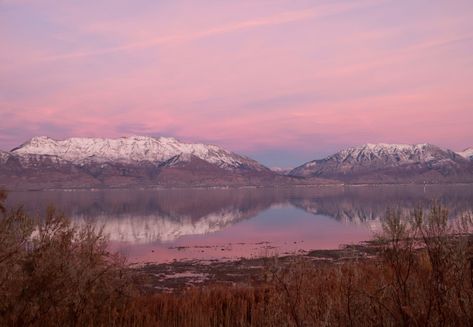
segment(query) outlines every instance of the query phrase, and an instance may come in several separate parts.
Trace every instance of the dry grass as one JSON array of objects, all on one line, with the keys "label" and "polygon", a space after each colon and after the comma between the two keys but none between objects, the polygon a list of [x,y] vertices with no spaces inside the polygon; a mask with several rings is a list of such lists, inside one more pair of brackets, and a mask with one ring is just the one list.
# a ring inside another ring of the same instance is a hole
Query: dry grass
[{"label": "dry grass", "polygon": [[9,210],[3,207],[4,196],[0,195],[0,325],[11,326],[212,326],[471,326],[473,322],[473,244],[469,232],[472,225],[471,217],[467,216],[453,224],[448,221],[447,210],[435,204],[428,213],[415,209],[409,217],[402,217],[398,211],[387,211],[383,234],[379,237],[380,253],[376,259],[353,260],[340,264],[315,265],[307,259],[295,258],[289,263],[282,264],[275,260],[264,272],[265,283],[253,286],[214,286],[206,288],[193,288],[174,293],[146,294],[137,290],[134,277],[119,258],[107,252],[105,239],[101,233],[89,226],[79,229],[72,227],[66,219],[51,209],[40,223],[30,218],[21,210]]}]

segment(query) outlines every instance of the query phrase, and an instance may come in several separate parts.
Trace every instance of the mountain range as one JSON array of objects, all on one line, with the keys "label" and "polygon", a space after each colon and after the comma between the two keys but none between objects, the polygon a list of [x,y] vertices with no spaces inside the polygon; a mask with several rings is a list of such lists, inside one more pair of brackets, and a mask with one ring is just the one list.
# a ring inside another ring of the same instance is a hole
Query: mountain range
[{"label": "mountain range", "polygon": [[458,182],[473,182],[473,148],[458,153],[429,144],[406,145],[402,144],[367,144],[341,151],[324,159],[310,161],[290,171],[288,175],[302,177],[320,177],[339,180],[344,182],[357,183],[371,183],[382,182],[387,183],[406,182],[421,183]]},{"label": "mountain range", "polygon": [[345,183],[444,183],[473,182],[473,147],[460,152],[456,152],[429,144],[406,145],[396,144],[368,144],[343,150],[326,158],[308,162],[288,172],[278,170],[274,171],[252,159],[214,145],[183,143],[173,138],[163,137],[156,138],[140,136],[124,137],[115,139],[95,138],[72,138],[64,140],[57,140],[45,136],[33,138],[8,152],[0,150],[0,186],[9,189],[93,188],[158,187],[267,186],[310,185]]}]

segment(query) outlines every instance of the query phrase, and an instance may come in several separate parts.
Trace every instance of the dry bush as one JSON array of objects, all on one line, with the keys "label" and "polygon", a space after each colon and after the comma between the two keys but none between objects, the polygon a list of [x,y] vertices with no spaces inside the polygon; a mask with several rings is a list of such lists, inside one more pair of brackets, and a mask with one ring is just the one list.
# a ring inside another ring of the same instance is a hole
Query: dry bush
[{"label": "dry bush", "polygon": [[280,268],[274,275],[273,284],[282,298],[278,307],[295,326],[471,326],[473,322],[473,253],[472,240],[469,234],[472,225],[471,216],[467,214],[455,224],[448,221],[448,211],[435,203],[427,213],[419,209],[414,211],[409,217],[401,217],[400,211],[388,210],[379,242],[382,246],[378,258],[374,259],[347,262],[340,265],[314,266],[300,259],[288,266]]},{"label": "dry bush", "polygon": [[96,230],[91,226],[76,228],[62,215],[57,213],[54,209],[49,209],[45,216],[37,220],[31,218],[20,208],[15,210],[3,210],[0,220],[0,325],[5,326],[62,326],[107,325],[129,300],[133,293],[130,273],[123,263],[122,259],[108,252],[106,240],[100,230]]}]

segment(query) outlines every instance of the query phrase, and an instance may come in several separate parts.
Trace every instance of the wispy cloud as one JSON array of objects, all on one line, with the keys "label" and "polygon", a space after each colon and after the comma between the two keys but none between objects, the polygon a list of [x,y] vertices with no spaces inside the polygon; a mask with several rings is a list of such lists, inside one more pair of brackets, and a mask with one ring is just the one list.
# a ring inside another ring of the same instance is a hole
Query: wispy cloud
[{"label": "wispy cloud", "polygon": [[246,20],[191,33],[181,34],[176,34],[152,38],[145,41],[137,42],[133,42],[117,46],[101,49],[44,56],[39,58],[42,61],[51,61],[65,59],[69,59],[109,54],[140,49],[152,48],[157,46],[171,44],[187,42],[199,39],[258,28],[273,26],[291,23],[340,13],[362,7],[380,3],[385,0],[367,0],[354,3],[338,3],[333,5],[319,6],[297,11],[290,11],[255,19]]}]

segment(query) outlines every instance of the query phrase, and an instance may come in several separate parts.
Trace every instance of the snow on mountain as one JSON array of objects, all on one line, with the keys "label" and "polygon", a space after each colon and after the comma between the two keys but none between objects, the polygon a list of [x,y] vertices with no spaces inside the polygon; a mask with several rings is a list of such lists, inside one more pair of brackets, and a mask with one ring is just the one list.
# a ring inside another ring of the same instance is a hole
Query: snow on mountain
[{"label": "snow on mountain", "polygon": [[183,153],[176,155],[161,163],[161,166],[164,167],[175,167],[181,165],[179,164],[183,164],[191,162],[192,160],[193,155],[189,153]]},{"label": "snow on mountain", "polygon": [[469,160],[473,161],[473,148],[468,148],[460,152],[458,152],[456,153],[463,157]]},{"label": "snow on mountain", "polygon": [[191,155],[222,168],[230,170],[236,169],[267,170],[264,166],[249,158],[231,152],[213,145],[183,143],[173,138],[163,137],[156,138],[141,136],[123,137],[116,139],[94,138],[71,138],[64,140],[56,140],[44,136],[33,138],[10,152],[17,155],[45,155],[54,156],[71,162],[75,164],[114,162],[128,164],[133,164],[145,161],[159,164],[167,161],[175,157],[182,159],[190,158]]},{"label": "snow on mountain", "polygon": [[0,163],[3,164],[10,158],[11,154],[7,152],[3,151],[0,150]]},{"label": "snow on mountain", "polygon": [[418,144],[414,145],[398,144],[367,144],[362,146],[350,148],[342,151],[329,157],[324,160],[331,161],[335,161],[341,163],[349,162],[352,163],[368,163],[380,161],[386,164],[399,165],[399,164],[419,162],[426,162],[433,161],[445,155],[445,151],[436,146],[428,144]]},{"label": "snow on mountain", "polygon": [[271,167],[271,170],[276,173],[283,175],[287,174],[288,173],[293,169],[289,168],[273,167]]},{"label": "snow on mountain", "polygon": [[24,154],[17,156],[11,155],[20,162],[23,167],[42,167],[46,164],[50,166],[59,166],[63,165],[71,163],[70,162],[60,157],[55,155],[41,154]]},{"label": "snow on mountain", "polygon": [[448,169],[467,164],[465,159],[451,150],[445,150],[430,144],[417,144],[413,145],[399,144],[382,144],[368,144],[343,150],[324,159],[312,161],[296,168],[289,173],[293,176],[334,176],[338,174],[347,175],[351,175],[359,171],[372,171],[384,169],[390,169],[394,171],[399,168],[404,168],[408,166],[418,169],[422,168],[429,169]]}]

